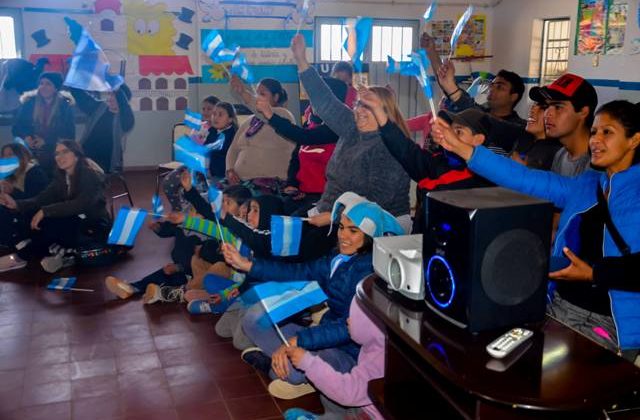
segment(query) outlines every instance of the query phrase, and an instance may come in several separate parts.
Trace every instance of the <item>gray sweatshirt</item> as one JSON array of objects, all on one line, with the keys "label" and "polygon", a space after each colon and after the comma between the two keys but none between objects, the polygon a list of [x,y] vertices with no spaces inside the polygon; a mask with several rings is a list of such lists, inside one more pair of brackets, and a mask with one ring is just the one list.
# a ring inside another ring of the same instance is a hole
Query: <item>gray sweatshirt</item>
[{"label": "gray sweatshirt", "polygon": [[383,142],[379,131],[369,132],[358,132],[353,112],[350,108],[336,98],[314,68],[310,67],[299,75],[313,107],[314,111],[339,137],[338,143],[326,169],[327,180],[324,192],[317,206],[319,211],[330,211],[335,200],[344,192],[352,191],[376,203],[396,217],[409,214],[410,210],[409,197],[410,179],[402,167],[389,153]]}]

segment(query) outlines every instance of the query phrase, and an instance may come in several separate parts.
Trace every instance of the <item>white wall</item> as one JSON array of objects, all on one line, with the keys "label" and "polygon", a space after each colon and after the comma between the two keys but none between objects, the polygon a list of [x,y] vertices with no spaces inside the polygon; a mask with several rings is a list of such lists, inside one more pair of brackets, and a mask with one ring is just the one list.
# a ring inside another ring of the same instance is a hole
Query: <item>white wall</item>
[{"label": "white wall", "polygon": [[[577,14],[577,1],[557,0],[504,0],[494,8],[492,25],[494,57],[492,61],[493,72],[503,68],[514,71],[523,76],[535,77],[539,74],[529,74],[529,62],[533,23],[534,19],[562,17],[571,17],[571,36],[569,66],[568,70],[593,81],[596,86],[601,104],[617,98],[629,99],[636,102],[640,100],[640,92],[636,90],[620,90],[616,87],[604,87],[597,84],[603,80],[618,80],[632,82],[640,82],[640,55],[628,55],[630,39],[640,36],[637,23],[635,18],[637,2],[630,1],[625,42],[625,51],[623,55],[604,55],[599,57],[599,65],[594,66],[593,56],[574,56],[574,45]],[[519,107],[519,111],[523,111],[529,105],[524,101]]]}]

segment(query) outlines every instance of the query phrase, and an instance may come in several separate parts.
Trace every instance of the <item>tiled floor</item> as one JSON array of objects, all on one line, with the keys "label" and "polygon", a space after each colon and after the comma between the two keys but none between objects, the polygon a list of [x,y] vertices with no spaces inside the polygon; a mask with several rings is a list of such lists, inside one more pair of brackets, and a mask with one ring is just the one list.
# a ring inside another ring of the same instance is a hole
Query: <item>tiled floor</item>
[{"label": "tiled floor", "polygon": [[[213,316],[190,316],[182,305],[158,304],[145,307],[140,300],[118,301],[103,286],[103,277],[110,273],[134,281],[169,261],[170,239],[159,239],[145,228],[139,236],[134,250],[123,260],[109,267],[71,268],[55,275],[48,275],[33,262],[25,269],[0,275],[0,419],[92,419],[130,419],[153,420],[176,419],[242,419],[281,418],[283,410],[296,406],[320,412],[318,396],[313,395],[292,401],[276,400],[267,393],[265,379],[243,363],[229,341],[215,336]],[[127,176],[137,206],[148,207],[155,179],[153,173],[134,173]],[[94,289],[94,292],[50,292],[44,287],[53,277],[77,275],[79,287]]]}]

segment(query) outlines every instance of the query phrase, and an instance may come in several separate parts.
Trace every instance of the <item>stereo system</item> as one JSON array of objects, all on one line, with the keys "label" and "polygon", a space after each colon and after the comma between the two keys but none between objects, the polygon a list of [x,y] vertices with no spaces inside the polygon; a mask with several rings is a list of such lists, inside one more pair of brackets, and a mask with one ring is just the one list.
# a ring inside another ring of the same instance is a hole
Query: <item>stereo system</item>
[{"label": "stereo system", "polygon": [[477,189],[431,192],[427,194],[426,212],[427,227],[423,237],[424,292],[426,304],[436,313],[458,326],[473,332],[538,321],[543,319],[545,311],[552,212],[553,204],[501,188],[479,188]]}]

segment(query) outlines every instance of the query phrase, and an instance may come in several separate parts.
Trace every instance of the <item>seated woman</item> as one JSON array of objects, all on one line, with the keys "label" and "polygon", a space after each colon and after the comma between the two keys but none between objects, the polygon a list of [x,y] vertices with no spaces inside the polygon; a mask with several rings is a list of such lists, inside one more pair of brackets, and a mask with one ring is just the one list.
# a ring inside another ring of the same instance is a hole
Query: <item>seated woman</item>
[{"label": "seated woman", "polygon": [[[563,268],[550,273],[549,277],[557,281],[553,299],[547,309],[550,315],[611,350],[640,348],[640,325],[636,322],[640,312],[637,296],[640,291],[636,270],[638,258],[632,255],[640,252],[640,164],[640,154],[637,150],[640,144],[640,108],[630,102],[617,100],[601,106],[596,112],[589,142],[591,153],[591,165],[603,171],[588,170],[579,176],[571,178],[540,170],[532,170],[511,160],[495,155],[482,146],[472,146],[462,142],[447,123],[438,118],[434,130],[434,139],[443,146],[466,160],[471,170],[502,186],[552,201],[562,212],[552,254],[552,265],[561,265],[554,262],[565,257]],[[621,296],[634,303],[623,316],[620,312]],[[627,270],[618,268],[627,264]]]},{"label": "seated woman", "polygon": [[[26,267],[28,258],[45,256],[50,246],[54,244],[73,249],[84,244],[105,243],[110,227],[110,218],[106,208],[104,174],[96,164],[85,157],[78,143],[71,140],[63,140],[56,145],[55,154],[57,169],[53,181],[42,192],[31,198],[17,201],[7,193],[0,194],[0,205],[19,214],[35,213],[31,219],[29,238],[17,246],[17,252],[0,258],[0,272]],[[66,265],[72,263],[73,259],[63,253],[59,253],[42,259],[41,264],[46,271],[54,272]]]},{"label": "seated woman", "polygon": [[[302,127],[299,127],[290,121],[275,114],[271,106],[266,100],[259,98],[256,102],[257,109],[268,121],[278,134],[296,142],[297,146],[292,153],[288,169],[287,183],[284,192],[286,196],[284,202],[285,214],[306,215],[307,211],[315,205],[324,191],[326,180],[326,168],[338,141],[338,135],[329,128],[318,116],[314,114],[311,105],[307,118]],[[337,99],[344,102],[347,87],[345,83],[335,78],[323,78]]]},{"label": "seated woman", "polygon": [[[337,216],[339,209],[343,210],[339,218],[337,250],[316,260],[297,264],[261,259],[250,260],[241,256],[234,247],[223,245],[225,261],[258,281],[316,280],[328,297],[328,309],[317,326],[307,328],[291,322],[281,326],[282,332],[290,344],[313,352],[338,371],[344,373],[349,372],[358,358],[359,346],[350,339],[346,322],[350,304],[356,292],[356,285],[367,275],[373,272],[372,257],[373,238],[389,234],[403,234],[404,230],[393,216],[374,203],[352,193],[347,193],[337,199],[332,215]],[[313,391],[302,371],[293,368],[288,359],[286,350],[274,328],[261,323],[264,311],[259,303],[249,309],[242,322],[243,330],[258,348],[249,349],[242,353],[243,360],[261,370],[268,372],[273,380],[269,386],[270,393],[278,398],[291,399]]]},{"label": "seated woman", "polygon": [[[313,67],[307,62],[304,38],[299,35],[293,38],[291,47],[298,66],[300,79],[309,96],[314,110],[330,129],[339,135],[340,139],[327,167],[325,189],[320,199],[312,211],[327,212],[331,209],[335,200],[344,192],[351,191],[376,203],[399,219],[400,223],[409,231],[411,226],[409,198],[410,179],[404,169],[391,155],[383,143],[377,122],[373,114],[367,107],[358,103],[353,111],[334,96]],[[409,133],[401,113],[397,106],[394,96],[388,89],[381,87],[370,87],[384,102],[389,119],[397,123],[408,138]]]},{"label": "seated woman", "polygon": [[12,131],[13,135],[25,139],[39,163],[48,175],[53,175],[55,168],[54,150],[58,141],[64,139],[75,139],[75,126],[73,114],[71,107],[74,103],[73,98],[66,92],[59,91],[63,84],[62,74],[49,72],[40,75],[39,82],[37,90],[24,93],[21,98],[22,105],[18,111]]},{"label": "seated woman", "polygon": [[[12,175],[4,180],[0,180],[0,193],[4,193],[8,194],[15,200],[31,198],[41,192],[48,185],[48,178],[42,168],[32,159],[32,155],[27,148],[17,143],[12,143],[2,147],[0,154],[1,158],[18,157],[20,165],[16,172]],[[12,247],[22,240],[27,236],[29,229],[29,221],[34,214],[16,214],[4,206],[0,206],[0,224],[3,228],[0,231],[0,245]]]},{"label": "seated woman", "polygon": [[[295,146],[293,142],[276,133],[274,129],[266,123],[262,114],[257,113],[252,118],[244,123],[239,129],[228,151],[226,158],[226,179],[232,185],[243,181],[247,181],[259,178],[267,178],[285,180],[287,176],[288,161]],[[279,115],[291,122],[295,121],[294,117],[284,106],[288,99],[287,92],[276,79],[262,79],[256,89],[257,95],[252,94],[237,76],[233,76],[231,80],[232,93],[250,109],[256,113],[256,101],[258,96],[268,102],[273,109],[275,114]]]}]

